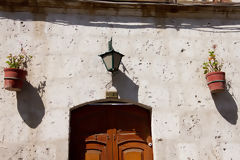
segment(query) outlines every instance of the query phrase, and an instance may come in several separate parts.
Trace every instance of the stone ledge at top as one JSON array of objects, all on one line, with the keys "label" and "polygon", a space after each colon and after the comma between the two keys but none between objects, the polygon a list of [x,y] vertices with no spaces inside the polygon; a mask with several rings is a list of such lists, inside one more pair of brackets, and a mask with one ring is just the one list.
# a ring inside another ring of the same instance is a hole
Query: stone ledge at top
[{"label": "stone ledge at top", "polygon": [[[3,11],[20,12],[18,11],[38,12],[36,13],[49,12],[54,11],[66,13],[72,12],[77,13],[97,14],[105,12],[106,13],[110,8],[113,12],[109,15],[122,15],[150,17],[156,17],[161,16],[172,17],[170,16],[179,17],[189,17],[194,16],[194,18],[202,18],[206,17],[206,14],[211,14],[212,18],[240,18],[240,0],[206,0],[208,1],[200,0],[137,0],[117,0],[113,0],[109,1],[105,0],[0,0],[0,10]],[[192,13],[197,13],[197,15],[192,15]],[[218,14],[217,17],[214,15]],[[219,17],[219,13],[221,14]]]},{"label": "stone ledge at top", "polygon": [[185,5],[183,4],[190,5],[203,5],[222,6],[240,6],[240,0],[1,0],[0,3],[0,4],[11,5],[40,5],[45,6],[43,5],[49,6],[53,5],[66,6],[76,6],[82,3],[96,3],[115,4],[126,5],[135,4],[135,5],[139,4],[152,5],[171,4],[180,4]]}]

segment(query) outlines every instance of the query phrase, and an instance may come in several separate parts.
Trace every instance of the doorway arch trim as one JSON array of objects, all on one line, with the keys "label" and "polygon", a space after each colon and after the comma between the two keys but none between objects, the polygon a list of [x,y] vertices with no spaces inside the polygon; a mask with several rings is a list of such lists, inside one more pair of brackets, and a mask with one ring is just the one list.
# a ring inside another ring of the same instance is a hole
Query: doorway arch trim
[{"label": "doorway arch trim", "polygon": [[92,105],[104,105],[108,104],[109,106],[109,104],[116,105],[135,105],[146,109],[152,111],[152,107],[145,105],[141,103],[135,102],[129,100],[123,99],[100,99],[98,100],[97,100],[86,102],[82,104],[75,106],[71,108],[70,107],[70,111],[72,111],[83,106]]}]

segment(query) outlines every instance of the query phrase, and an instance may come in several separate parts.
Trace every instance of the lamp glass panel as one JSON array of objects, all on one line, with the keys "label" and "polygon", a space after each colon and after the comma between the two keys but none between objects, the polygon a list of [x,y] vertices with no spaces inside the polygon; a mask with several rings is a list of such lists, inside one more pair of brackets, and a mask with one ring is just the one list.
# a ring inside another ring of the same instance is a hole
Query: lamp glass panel
[{"label": "lamp glass panel", "polygon": [[121,61],[122,55],[118,54],[119,53],[114,53],[114,69],[118,69],[119,65]]},{"label": "lamp glass panel", "polygon": [[104,56],[103,59],[104,62],[107,68],[107,70],[111,69],[113,67],[112,64],[112,54],[108,54]]}]

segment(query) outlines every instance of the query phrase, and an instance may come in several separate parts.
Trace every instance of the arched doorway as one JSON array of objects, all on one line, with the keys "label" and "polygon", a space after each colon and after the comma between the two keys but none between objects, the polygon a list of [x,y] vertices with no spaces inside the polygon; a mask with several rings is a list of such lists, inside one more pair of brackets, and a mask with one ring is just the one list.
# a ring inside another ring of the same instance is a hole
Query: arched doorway
[{"label": "arched doorway", "polygon": [[70,119],[70,132],[69,155],[69,160],[152,160],[151,122],[151,115],[149,110],[141,107],[137,104],[131,103],[127,103],[122,101],[116,100],[102,100],[87,104],[75,108],[71,110]]}]

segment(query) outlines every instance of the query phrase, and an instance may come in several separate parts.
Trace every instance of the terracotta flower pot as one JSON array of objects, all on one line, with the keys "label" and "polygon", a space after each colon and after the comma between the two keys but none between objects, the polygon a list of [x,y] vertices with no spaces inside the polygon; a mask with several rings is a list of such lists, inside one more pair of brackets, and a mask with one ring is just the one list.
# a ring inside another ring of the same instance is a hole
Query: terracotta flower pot
[{"label": "terracotta flower pot", "polygon": [[211,92],[211,93],[215,93],[222,92],[225,90],[225,72],[211,72],[207,74],[206,77],[208,86]]},{"label": "terracotta flower pot", "polygon": [[9,68],[5,68],[4,71],[4,87],[6,90],[15,91],[21,91],[21,89],[26,78],[25,78],[27,74],[27,71],[21,69]]}]

